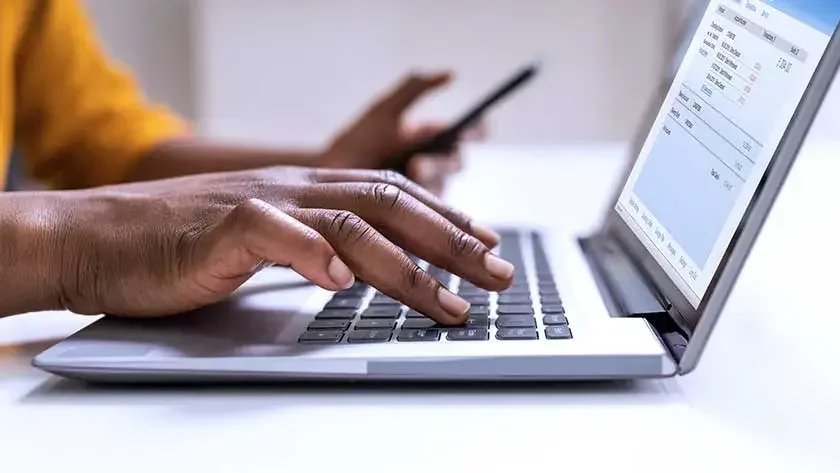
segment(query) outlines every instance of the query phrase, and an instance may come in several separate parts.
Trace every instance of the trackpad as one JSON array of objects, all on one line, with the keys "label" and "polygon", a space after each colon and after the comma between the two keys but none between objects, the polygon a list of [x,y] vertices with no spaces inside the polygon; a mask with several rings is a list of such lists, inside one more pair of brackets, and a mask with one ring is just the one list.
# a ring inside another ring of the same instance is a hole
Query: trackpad
[{"label": "trackpad", "polygon": [[[85,341],[94,346],[102,344],[102,356],[113,356],[112,348],[118,344],[149,347],[156,356],[174,356],[209,357],[264,354],[268,351],[277,355],[296,348],[292,342],[299,333],[296,326],[304,326],[309,317],[303,317],[305,304],[317,295],[322,295],[326,301],[330,294],[321,290],[289,271],[281,269],[268,269],[256,276],[226,301],[191,312],[169,317],[153,319],[104,318],[73,337],[73,341]],[[91,353],[89,344],[86,353]]]}]

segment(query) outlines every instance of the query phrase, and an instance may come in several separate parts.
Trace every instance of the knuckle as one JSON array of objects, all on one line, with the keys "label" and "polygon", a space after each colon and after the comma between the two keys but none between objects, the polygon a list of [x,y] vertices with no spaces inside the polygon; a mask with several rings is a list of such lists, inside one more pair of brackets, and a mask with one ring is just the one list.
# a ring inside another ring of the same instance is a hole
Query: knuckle
[{"label": "knuckle", "polygon": [[379,207],[381,207],[387,210],[391,210],[397,207],[403,196],[403,190],[393,184],[383,183],[373,184],[371,189],[372,201]]},{"label": "knuckle", "polygon": [[331,234],[341,240],[348,242],[357,242],[367,237],[369,228],[361,218],[349,211],[338,211],[333,215],[328,227]]},{"label": "knuckle", "polygon": [[473,237],[461,231],[451,233],[449,240],[449,244],[451,255],[458,258],[473,255],[479,253],[481,250],[481,243]]},{"label": "knuckle", "polygon": [[270,210],[266,203],[256,198],[250,198],[234,208],[230,215],[234,227],[239,228],[248,227],[268,215]]},{"label": "knuckle", "polygon": [[412,264],[408,266],[404,272],[403,280],[404,286],[407,291],[414,291],[423,288],[429,287],[432,279],[418,266]]},{"label": "knuckle", "polygon": [[379,172],[379,177],[380,181],[386,183],[403,188],[405,187],[408,181],[406,177],[399,173],[393,170],[383,170]]}]

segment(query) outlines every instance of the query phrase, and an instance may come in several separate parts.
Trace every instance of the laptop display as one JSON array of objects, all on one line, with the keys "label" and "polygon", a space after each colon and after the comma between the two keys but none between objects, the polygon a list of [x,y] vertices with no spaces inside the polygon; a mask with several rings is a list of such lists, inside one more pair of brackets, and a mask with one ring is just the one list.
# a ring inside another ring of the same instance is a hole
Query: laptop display
[{"label": "laptop display", "polygon": [[697,309],[703,299],[786,131],[840,21],[840,2],[817,0],[727,0],[710,2],[683,58],[670,89],[616,203],[616,210],[689,302]]}]

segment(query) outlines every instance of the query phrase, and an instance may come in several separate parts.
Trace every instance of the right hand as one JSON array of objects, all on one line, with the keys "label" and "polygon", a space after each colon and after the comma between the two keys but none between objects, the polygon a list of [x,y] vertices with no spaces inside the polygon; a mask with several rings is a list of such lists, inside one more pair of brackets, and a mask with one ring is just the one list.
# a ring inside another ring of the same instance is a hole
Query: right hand
[{"label": "right hand", "polygon": [[443,287],[407,257],[402,249],[490,291],[504,290],[511,284],[514,267],[490,253],[489,248],[498,243],[498,236],[442,203],[432,194],[398,174],[388,172],[278,167],[251,171],[213,174],[63,193],[50,213],[60,221],[54,233],[42,243],[58,266],[61,306],[78,313],[149,317],[176,314],[221,301],[262,268],[272,265],[288,266],[318,286],[334,291],[350,287],[356,277],[444,325],[464,322],[469,305]]}]

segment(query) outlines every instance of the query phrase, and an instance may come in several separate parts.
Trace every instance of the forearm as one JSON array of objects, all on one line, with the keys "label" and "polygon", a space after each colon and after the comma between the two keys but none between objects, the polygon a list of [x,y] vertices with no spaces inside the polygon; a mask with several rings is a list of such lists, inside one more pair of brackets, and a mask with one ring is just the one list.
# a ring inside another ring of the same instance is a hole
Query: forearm
[{"label": "forearm", "polygon": [[233,171],[281,165],[298,166],[313,166],[318,164],[322,155],[320,150],[285,150],[221,144],[193,138],[174,140],[161,145],[142,158],[128,180],[133,181],[143,181],[195,174]]},{"label": "forearm", "polygon": [[60,216],[53,209],[58,208],[51,204],[59,193],[10,193],[0,195],[0,289],[0,317],[28,312],[63,309],[60,294],[60,276],[56,259],[61,250],[61,235],[57,229]]}]

